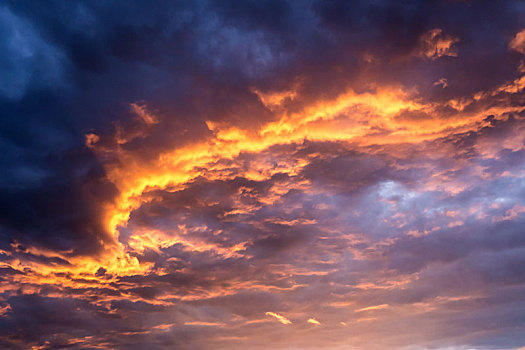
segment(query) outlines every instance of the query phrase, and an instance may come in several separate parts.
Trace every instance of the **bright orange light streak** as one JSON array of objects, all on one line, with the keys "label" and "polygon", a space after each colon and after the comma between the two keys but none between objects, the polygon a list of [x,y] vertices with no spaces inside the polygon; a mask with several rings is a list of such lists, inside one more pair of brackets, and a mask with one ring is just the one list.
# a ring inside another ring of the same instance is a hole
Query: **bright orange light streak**
[{"label": "bright orange light streak", "polygon": [[292,323],[290,320],[283,316],[277,313],[271,312],[266,312],[265,314],[272,317],[276,318],[279,322],[285,325],[291,325]]}]

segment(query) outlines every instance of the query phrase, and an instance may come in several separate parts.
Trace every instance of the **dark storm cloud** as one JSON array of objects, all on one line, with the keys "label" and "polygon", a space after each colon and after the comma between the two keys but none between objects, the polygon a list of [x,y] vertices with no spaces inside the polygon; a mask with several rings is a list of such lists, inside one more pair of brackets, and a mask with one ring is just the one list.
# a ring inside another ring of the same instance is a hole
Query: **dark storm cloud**
[{"label": "dark storm cloud", "polygon": [[80,149],[76,151],[69,151],[65,154],[55,155],[48,154],[43,160],[46,167],[52,168],[54,173],[49,174],[37,184],[32,184],[27,187],[16,186],[3,188],[0,197],[2,212],[0,216],[0,222],[2,226],[2,239],[4,247],[12,243],[28,244],[43,247],[50,247],[59,251],[66,251],[73,250],[72,254],[91,254],[96,253],[97,245],[107,239],[103,225],[99,221],[102,214],[102,205],[110,200],[116,192],[112,184],[103,178],[104,172],[91,153],[85,150]]}]

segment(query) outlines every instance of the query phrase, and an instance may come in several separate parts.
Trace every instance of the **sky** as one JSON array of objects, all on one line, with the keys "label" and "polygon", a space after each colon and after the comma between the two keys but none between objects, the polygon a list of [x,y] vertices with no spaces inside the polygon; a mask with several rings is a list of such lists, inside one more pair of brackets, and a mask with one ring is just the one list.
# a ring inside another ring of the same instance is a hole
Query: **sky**
[{"label": "sky", "polygon": [[525,349],[525,3],[521,1],[394,1],[270,0],[120,1],[2,1],[0,10],[0,347],[8,349],[161,349],[200,350],[327,349]]}]

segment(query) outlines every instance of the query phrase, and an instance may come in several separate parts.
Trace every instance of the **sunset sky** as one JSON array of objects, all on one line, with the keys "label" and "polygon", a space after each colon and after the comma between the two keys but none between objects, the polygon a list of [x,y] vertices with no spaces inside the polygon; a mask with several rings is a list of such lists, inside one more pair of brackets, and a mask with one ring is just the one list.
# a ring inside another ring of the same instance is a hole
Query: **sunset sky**
[{"label": "sunset sky", "polygon": [[525,1],[427,0],[423,1],[221,0],[167,1],[0,1],[0,349],[166,349],[191,350],[525,349]]}]

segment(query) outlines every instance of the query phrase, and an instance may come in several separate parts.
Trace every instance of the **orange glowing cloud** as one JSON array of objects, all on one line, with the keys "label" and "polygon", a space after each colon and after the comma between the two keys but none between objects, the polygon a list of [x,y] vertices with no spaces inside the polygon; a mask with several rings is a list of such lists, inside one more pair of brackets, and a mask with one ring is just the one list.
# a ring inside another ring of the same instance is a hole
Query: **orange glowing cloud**
[{"label": "orange glowing cloud", "polygon": [[387,304],[379,304],[381,305],[377,305],[361,308],[354,311],[359,312],[363,312],[368,311],[379,310],[384,309],[389,307],[389,305]]},{"label": "orange glowing cloud", "polygon": [[515,35],[513,39],[510,41],[509,45],[509,49],[525,54],[525,29],[523,29]]},{"label": "orange glowing cloud", "polygon": [[444,33],[442,29],[436,28],[427,32],[421,36],[420,41],[420,48],[419,55],[432,59],[436,59],[444,56],[457,57],[457,50],[453,45],[459,42],[459,38],[453,37]]},{"label": "orange glowing cloud", "polygon": [[266,315],[276,318],[279,322],[285,325],[291,325],[292,323],[290,320],[283,316],[277,313],[271,312],[266,312]]},{"label": "orange glowing cloud", "polygon": [[307,321],[307,323],[319,326],[322,324],[316,319],[314,318],[309,318]]},{"label": "orange glowing cloud", "polygon": [[[500,114],[513,108],[495,106],[480,113],[475,112],[461,113],[467,104],[472,104],[484,97],[476,95],[469,100],[452,100],[445,102],[457,110],[457,116],[444,119],[435,115],[436,104],[426,103],[415,97],[415,93],[398,87],[378,87],[372,91],[360,93],[351,90],[336,97],[305,105],[300,111],[290,113],[280,110],[279,118],[262,126],[259,130],[249,130],[222,123],[206,122],[213,135],[204,142],[190,143],[159,155],[147,163],[137,162],[132,153],[116,150],[116,155],[121,158],[120,162],[107,167],[108,177],[120,191],[120,196],[116,203],[107,210],[107,227],[117,242],[119,235],[118,228],[125,226],[132,211],[151,199],[142,196],[145,190],[183,188],[185,184],[200,176],[211,177],[215,170],[220,172],[219,161],[236,159],[241,153],[259,153],[275,145],[299,142],[305,139],[316,141],[341,141],[365,146],[373,144],[393,144],[403,142],[418,142],[444,136],[452,130],[463,132],[476,128],[487,113]],[[301,97],[297,91],[266,94],[254,88],[262,103],[273,109],[286,99]],[[247,169],[241,174],[247,178],[259,181],[272,175],[269,165],[258,169]],[[434,30],[429,37],[440,45],[435,51],[445,56],[456,39],[447,40],[448,46],[437,39],[443,36],[441,30]],[[147,111],[144,105],[133,104],[132,108],[146,124],[156,123],[158,119]],[[521,79],[497,88],[485,96],[501,93],[512,93],[521,86]],[[122,267],[122,263],[132,262],[135,271],[138,266],[131,256],[109,265]],[[125,249],[111,247],[113,259],[126,254]],[[284,168],[293,172],[307,164]],[[134,235],[132,246],[138,248],[138,236]],[[151,242],[161,242],[164,238],[155,238],[154,233]],[[414,114],[422,114],[422,118],[412,119]],[[127,139],[125,135],[116,135],[122,140]],[[89,140],[94,140],[95,136],[89,136]],[[150,244],[143,241],[142,246]]]}]

